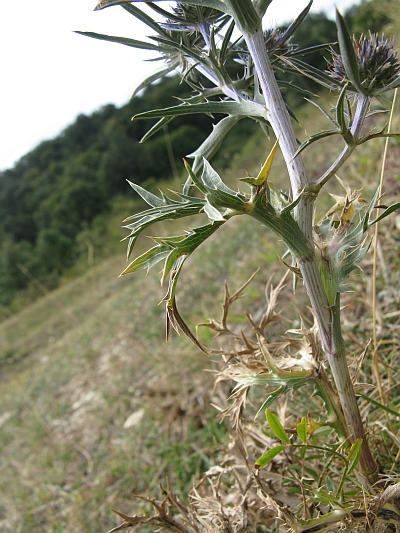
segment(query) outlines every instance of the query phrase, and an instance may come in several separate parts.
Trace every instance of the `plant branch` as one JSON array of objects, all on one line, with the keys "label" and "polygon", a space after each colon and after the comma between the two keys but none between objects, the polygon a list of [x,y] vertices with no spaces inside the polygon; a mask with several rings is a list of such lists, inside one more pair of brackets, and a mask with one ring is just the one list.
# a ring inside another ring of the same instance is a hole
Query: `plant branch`
[{"label": "plant branch", "polygon": [[353,123],[350,130],[354,140],[354,144],[347,144],[335,161],[313,185],[317,189],[323,186],[331,178],[350,156],[354,151],[357,146],[357,141],[359,137],[364,120],[370,105],[371,98],[363,95],[359,95]]}]

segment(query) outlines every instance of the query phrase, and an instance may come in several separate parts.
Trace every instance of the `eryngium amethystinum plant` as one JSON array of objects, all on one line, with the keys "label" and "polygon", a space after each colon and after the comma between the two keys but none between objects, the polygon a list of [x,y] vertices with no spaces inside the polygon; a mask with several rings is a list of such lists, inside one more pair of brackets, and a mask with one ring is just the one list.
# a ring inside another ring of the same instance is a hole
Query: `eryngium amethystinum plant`
[{"label": "eryngium amethystinum plant", "polygon": [[[368,229],[400,207],[395,204],[376,214],[380,190],[367,202],[343,182],[344,195],[318,224],[314,220],[315,203],[321,190],[343,165],[358,145],[377,137],[388,137],[392,134],[383,130],[362,135],[362,126],[370,113],[371,99],[400,86],[400,65],[393,41],[372,33],[357,40],[350,35],[343,17],[337,12],[338,46],[327,44],[332,56],[324,72],[307,64],[307,53],[319,47],[300,49],[293,43],[293,34],[308,14],[312,1],[285,30],[263,29],[262,22],[272,0],[203,0],[183,1],[168,9],[158,3],[145,2],[156,14],[154,18],[127,0],[99,0],[96,10],[118,5],[147,25],[151,33],[147,42],[79,31],[88,36],[155,52],[164,63],[162,68],[139,84],[133,94],[176,69],[192,90],[191,96],[172,107],[147,111],[134,116],[134,120],[159,119],[142,140],[148,139],[177,116],[200,113],[227,115],[215,124],[209,136],[184,162],[187,178],[182,190],[173,197],[153,194],[134,183],[130,184],[150,208],[127,219],[129,258],[140,233],[155,222],[205,214],[209,222],[177,236],[152,237],[156,245],[132,261],[122,274],[127,274],[163,263],[162,282],[169,280],[166,297],[167,329],[183,330],[203,351],[210,351],[197,338],[178,312],[176,297],[178,280],[186,259],[207,239],[235,217],[246,215],[265,225],[287,246],[292,262],[286,266],[304,283],[315,320],[314,328],[290,329],[283,343],[270,343],[265,333],[268,323],[281,320],[273,310],[282,285],[271,292],[268,310],[259,323],[251,322],[255,337],[251,339],[230,331],[226,321],[229,307],[235,299],[227,292],[222,320],[207,324],[219,334],[232,335],[241,346],[226,356],[227,364],[223,378],[237,381],[231,405],[223,414],[232,416],[239,436],[244,436],[240,421],[249,387],[265,385],[269,393],[258,411],[265,411],[271,432],[281,444],[270,445],[252,464],[252,473],[260,508],[269,507],[285,525],[296,531],[320,531],[348,526],[352,522],[361,519],[365,527],[400,524],[399,483],[388,488],[378,484],[378,468],[360,412],[346,357],[346,346],[342,336],[340,296],[352,271],[358,270],[369,247]],[[276,142],[257,176],[243,179],[238,190],[230,189],[210,163],[226,135],[246,117],[255,121],[267,136],[274,135]],[[257,474],[281,453],[306,461],[308,456],[319,457],[322,462],[341,462],[339,478],[316,486],[301,484],[303,518],[273,500]],[[291,83],[278,81],[275,76],[276,69],[309,77],[338,96],[333,111],[323,112],[334,128],[314,134],[299,146],[292,125],[292,116],[282,97],[282,89],[301,90]],[[293,432],[285,428],[270,408],[279,397],[311,384],[316,396],[323,400],[326,415],[316,422],[304,412]],[[171,530],[205,531],[214,527],[183,510],[168,490],[160,506],[151,501],[158,513],[153,522],[146,516],[142,523],[153,523]],[[341,136],[343,150],[317,178],[303,163],[302,153],[310,144],[330,136]],[[278,146],[285,160],[291,188],[290,193],[276,192],[269,183],[272,164]],[[322,444],[316,436],[321,426],[335,431],[336,440]],[[175,506],[186,519],[179,524],[167,513],[166,508]],[[141,518],[122,515],[124,522],[118,529],[141,523]]]}]

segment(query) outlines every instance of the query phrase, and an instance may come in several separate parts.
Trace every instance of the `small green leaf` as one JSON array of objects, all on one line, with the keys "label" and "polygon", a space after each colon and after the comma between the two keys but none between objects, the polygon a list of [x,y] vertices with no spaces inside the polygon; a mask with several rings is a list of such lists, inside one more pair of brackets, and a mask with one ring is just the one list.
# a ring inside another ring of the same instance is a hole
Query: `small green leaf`
[{"label": "small green leaf", "polygon": [[307,424],[306,417],[303,417],[299,423],[296,428],[297,433],[301,441],[305,444],[306,444],[307,440]]},{"label": "small green leaf", "polygon": [[269,450],[258,459],[253,467],[257,470],[264,468],[268,463],[286,447],[285,445],[279,445]]},{"label": "small green leaf", "polygon": [[334,484],[330,477],[327,474],[326,479],[326,485],[329,492],[334,493],[336,492],[336,489]]},{"label": "small green leaf", "polygon": [[269,425],[271,429],[275,436],[279,438],[283,442],[289,444],[290,440],[288,435],[279,420],[277,416],[271,411],[267,407],[266,412],[266,418]]},{"label": "small green leaf", "polygon": [[347,475],[351,473],[356,467],[358,463],[361,456],[362,450],[362,444],[363,442],[361,438],[359,438],[353,443],[349,451],[348,458],[349,467],[347,471]]}]

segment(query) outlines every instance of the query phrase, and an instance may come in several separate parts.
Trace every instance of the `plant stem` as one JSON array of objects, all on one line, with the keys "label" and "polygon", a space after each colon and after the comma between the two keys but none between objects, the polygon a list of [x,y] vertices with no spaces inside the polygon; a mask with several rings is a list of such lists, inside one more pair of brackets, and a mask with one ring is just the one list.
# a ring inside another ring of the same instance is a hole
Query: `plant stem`
[{"label": "plant stem", "polygon": [[335,381],[343,412],[347,423],[351,419],[351,441],[361,438],[363,443],[360,461],[360,470],[362,474],[370,478],[370,481],[376,481],[377,471],[377,466],[370,449],[365,433],[354,390],[349,373],[346,359],[345,346],[341,331],[340,306],[340,295],[338,292],[335,304],[332,308],[333,341],[334,347],[333,353],[327,354],[328,361],[331,367],[334,365],[341,379]]},{"label": "plant stem", "polygon": [[329,180],[350,156],[354,151],[357,146],[356,142],[359,138],[361,128],[367,114],[371,100],[371,98],[360,94],[357,102],[357,106],[353,123],[350,130],[354,139],[355,143],[351,145],[347,144],[338,157],[319,179],[314,183],[314,187],[320,187],[329,181]]},{"label": "plant stem", "polygon": [[[320,274],[315,252],[303,259],[298,261],[305,285],[319,328],[322,346],[327,357],[337,389],[339,399],[348,428],[351,441],[362,438],[363,442],[362,455],[359,464],[361,472],[367,476],[371,475],[371,482],[375,480],[374,475],[377,469],[367,442],[347,364],[343,341],[340,328],[340,314],[337,309],[333,309],[329,306],[327,297]],[[303,190],[303,196],[296,210],[296,218],[301,229],[310,242],[314,246],[312,239],[313,207],[317,192],[310,182],[301,156],[293,157],[298,147],[291,120],[275,78],[266,49],[261,25],[257,31],[250,33],[244,32],[244,37],[253,60],[265,101],[268,118],[277,137],[288,169],[293,195],[295,199]],[[362,122],[358,120],[359,128]]]}]

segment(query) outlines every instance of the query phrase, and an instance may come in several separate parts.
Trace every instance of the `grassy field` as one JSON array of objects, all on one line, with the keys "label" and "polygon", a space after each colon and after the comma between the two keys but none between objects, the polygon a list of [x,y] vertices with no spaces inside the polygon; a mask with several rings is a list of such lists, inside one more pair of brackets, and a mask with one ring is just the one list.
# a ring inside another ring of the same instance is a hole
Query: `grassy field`
[{"label": "grassy field", "polygon": [[[132,498],[136,494],[160,495],[159,484],[168,480],[183,499],[192,480],[217,463],[219,453],[228,439],[227,427],[216,420],[216,412],[210,405],[215,364],[186,339],[173,334],[169,343],[165,343],[164,306],[158,304],[166,289],[160,287],[157,269],[149,273],[117,278],[124,265],[124,248],[122,244],[120,254],[91,269],[83,276],[68,283],[0,324],[0,532],[65,533],[105,532],[120,522],[109,509],[115,508],[127,513],[136,512],[147,505]],[[220,315],[224,280],[235,290],[259,267],[260,272],[245,292],[233,321],[244,321],[242,310],[256,311],[263,303],[264,284],[275,271],[284,272],[277,258],[284,250],[264,228],[245,217],[236,219],[202,247],[188,263],[178,290],[178,306],[191,327]],[[381,278],[389,282],[379,299],[383,315],[388,315],[393,339],[400,337],[398,308],[399,300],[399,227],[394,216],[387,223],[388,244],[382,244]],[[359,157],[342,172],[352,176],[355,188],[365,184],[368,198],[379,173],[382,141],[360,149]],[[258,138],[249,141],[237,162],[240,177],[258,170],[264,151]],[[360,293],[353,307],[366,313],[364,327],[355,328],[351,312],[347,317],[347,327],[357,342],[370,335],[368,292]],[[387,181],[390,194],[399,195],[399,144],[393,144]],[[321,151],[321,145],[311,148],[305,158],[321,168],[338,148],[330,142]],[[284,170],[279,161],[274,168],[273,179],[277,187]],[[206,329],[199,334],[204,342],[213,342]],[[168,233],[178,230],[175,224],[158,230]],[[319,127],[308,119],[307,130]],[[226,179],[232,181],[238,174],[231,171]],[[339,194],[337,181],[329,186]],[[298,314],[297,308],[288,303],[288,309]],[[147,244],[144,238],[139,244],[139,250]]]}]

